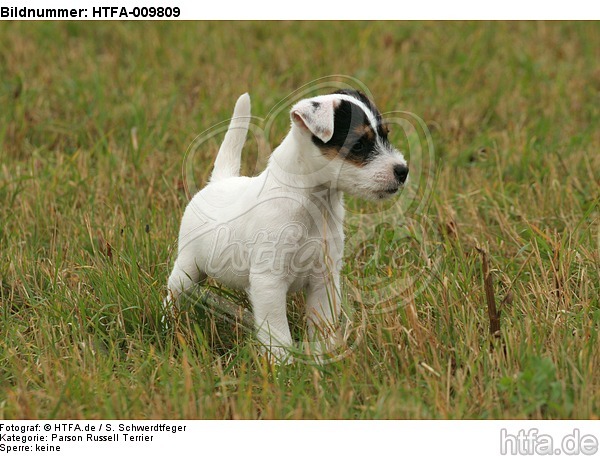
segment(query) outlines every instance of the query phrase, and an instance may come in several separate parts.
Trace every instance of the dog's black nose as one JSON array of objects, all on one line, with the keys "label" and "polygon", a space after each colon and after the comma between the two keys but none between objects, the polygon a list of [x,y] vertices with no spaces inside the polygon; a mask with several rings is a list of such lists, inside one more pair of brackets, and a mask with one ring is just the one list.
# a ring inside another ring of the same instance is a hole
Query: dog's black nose
[{"label": "dog's black nose", "polygon": [[405,182],[408,175],[409,171],[408,167],[405,165],[395,165],[394,168],[394,174],[399,185],[400,184],[401,185]]}]

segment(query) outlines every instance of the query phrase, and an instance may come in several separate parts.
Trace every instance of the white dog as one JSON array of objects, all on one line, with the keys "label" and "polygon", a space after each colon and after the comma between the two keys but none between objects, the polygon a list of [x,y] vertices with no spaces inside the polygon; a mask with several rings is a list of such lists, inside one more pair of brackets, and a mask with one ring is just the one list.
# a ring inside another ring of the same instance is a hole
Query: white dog
[{"label": "white dog", "polygon": [[239,176],[241,155],[250,119],[250,99],[247,93],[238,98],[230,125],[219,151],[209,184],[193,197],[186,209],[181,224],[177,259],[168,281],[169,295],[166,302],[171,303],[184,291],[209,276],[232,288],[245,290],[252,305],[258,339],[278,361],[285,360],[293,344],[286,313],[287,292],[306,290],[306,314],[310,341],[319,341],[316,351],[321,352],[335,342],[336,325],[340,312],[340,271],[342,263],[344,237],[343,228],[344,210],[342,193],[347,192],[364,198],[378,200],[393,196],[406,181],[408,169],[405,159],[387,140],[387,129],[377,108],[364,94],[354,91],[340,91],[335,93],[302,100],[291,108],[291,130],[271,155],[267,168],[255,178]]}]

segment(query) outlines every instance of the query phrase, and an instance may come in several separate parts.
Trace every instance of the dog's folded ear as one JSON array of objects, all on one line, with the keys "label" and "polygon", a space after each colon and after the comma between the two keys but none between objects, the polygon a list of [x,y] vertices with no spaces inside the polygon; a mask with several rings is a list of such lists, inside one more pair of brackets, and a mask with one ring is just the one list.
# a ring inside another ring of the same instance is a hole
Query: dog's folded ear
[{"label": "dog's folded ear", "polygon": [[336,99],[328,97],[318,97],[314,98],[302,100],[292,107],[291,115],[292,122],[302,129],[308,131],[325,143],[332,138],[334,130],[334,112],[336,105]]}]

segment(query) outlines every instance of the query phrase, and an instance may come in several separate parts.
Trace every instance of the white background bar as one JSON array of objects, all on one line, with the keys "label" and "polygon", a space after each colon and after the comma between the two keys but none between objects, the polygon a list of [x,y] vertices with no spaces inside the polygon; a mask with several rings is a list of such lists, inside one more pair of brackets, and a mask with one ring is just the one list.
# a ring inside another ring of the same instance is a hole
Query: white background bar
[{"label": "white background bar", "polygon": [[[510,454],[566,454],[599,455],[600,422],[596,421],[161,421],[2,421],[0,425],[0,454],[42,454],[38,445],[45,446],[46,454],[111,456],[192,454],[205,455],[223,454],[230,455],[319,455],[323,454],[350,455],[427,455],[432,454],[470,456]],[[10,447],[24,446],[31,446],[27,451],[6,450]],[[14,435],[34,439],[38,441],[14,441]],[[132,426],[151,426],[147,430]],[[102,436],[113,440],[100,441]],[[166,426],[176,427],[176,433]],[[163,429],[151,428],[162,425]]]},{"label": "white background bar", "polygon": [[[94,20],[107,19],[152,19],[148,17],[134,16],[136,7],[139,14],[143,7],[179,8],[177,19],[194,20],[237,19],[265,19],[269,20],[294,19],[389,20],[424,19],[438,20],[445,19],[537,19],[570,20],[575,19],[592,20],[600,18],[600,2],[573,0],[568,2],[553,0],[543,2],[508,0],[500,2],[486,2],[471,0],[434,0],[423,2],[407,1],[381,2],[304,0],[300,1],[248,0],[208,1],[161,0],[116,0],[112,2],[84,0],[80,1],[37,1],[2,1],[1,6],[14,12],[11,8],[66,8],[85,9],[86,13],[80,19]],[[101,15],[93,15],[94,8],[104,10]],[[157,16],[153,19],[166,19]],[[123,11],[128,13],[125,17]]]}]

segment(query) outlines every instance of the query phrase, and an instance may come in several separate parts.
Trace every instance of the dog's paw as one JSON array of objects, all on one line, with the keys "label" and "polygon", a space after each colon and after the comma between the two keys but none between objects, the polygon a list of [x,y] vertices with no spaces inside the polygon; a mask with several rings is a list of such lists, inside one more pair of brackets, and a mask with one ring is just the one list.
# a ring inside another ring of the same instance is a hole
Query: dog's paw
[{"label": "dog's paw", "polygon": [[285,348],[280,346],[274,346],[268,347],[262,346],[261,350],[261,354],[266,357],[269,363],[277,365],[287,365],[292,364],[294,360],[293,356],[291,352]]}]

